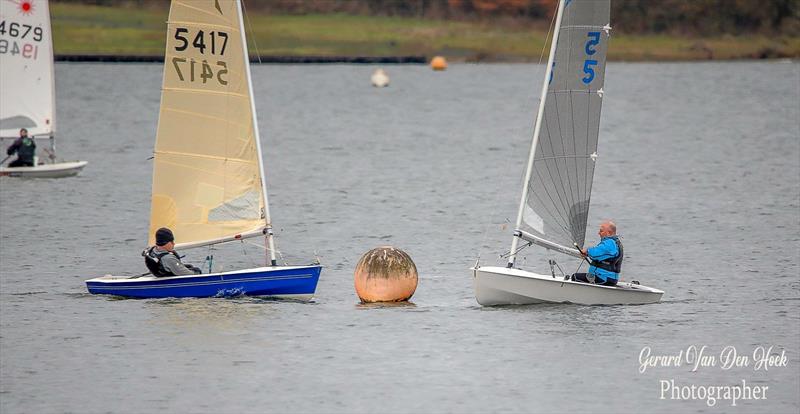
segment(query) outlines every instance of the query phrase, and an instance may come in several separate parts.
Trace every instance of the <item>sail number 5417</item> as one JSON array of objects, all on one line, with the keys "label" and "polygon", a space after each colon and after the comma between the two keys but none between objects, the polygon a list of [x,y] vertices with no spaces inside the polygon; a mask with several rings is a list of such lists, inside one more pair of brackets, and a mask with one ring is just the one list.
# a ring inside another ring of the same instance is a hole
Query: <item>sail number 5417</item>
[{"label": "sail number 5417", "polygon": [[[194,34],[186,27],[175,27],[174,38],[177,42],[174,47],[175,52],[183,52],[192,47],[202,55],[213,55],[224,56],[228,41],[228,36],[227,32],[198,30]],[[205,84],[210,80],[215,80],[222,85],[228,85],[227,75],[228,71],[227,62],[220,60],[213,66],[205,59],[199,61],[192,57],[172,57],[172,63],[180,81],[199,82]]]},{"label": "sail number 5417", "polygon": [[215,79],[220,85],[228,85],[228,80],[222,77],[228,73],[227,63],[223,61],[216,61],[216,72],[209,63],[205,59],[198,63],[194,58],[189,59],[178,57],[172,57],[172,63],[180,80],[194,82],[198,79],[204,84],[210,79]]},{"label": "sail number 5417", "polygon": [[[598,61],[595,59],[587,59],[584,61],[583,72],[587,75],[582,78],[582,82],[588,85],[595,79],[595,73],[594,66],[598,65]],[[600,43],[600,32],[588,32],[587,34],[588,40],[585,45],[585,52],[587,57],[593,55],[598,51],[594,48]]]},{"label": "sail number 5417", "polygon": [[186,50],[190,45],[196,49],[202,54],[205,54],[207,48],[211,54],[224,55],[228,40],[228,34],[225,32],[218,32],[212,31],[208,32],[208,45],[206,42],[206,32],[200,29],[193,37],[190,33],[188,28],[176,27],[174,37],[180,44],[175,46],[175,50],[181,52]]}]

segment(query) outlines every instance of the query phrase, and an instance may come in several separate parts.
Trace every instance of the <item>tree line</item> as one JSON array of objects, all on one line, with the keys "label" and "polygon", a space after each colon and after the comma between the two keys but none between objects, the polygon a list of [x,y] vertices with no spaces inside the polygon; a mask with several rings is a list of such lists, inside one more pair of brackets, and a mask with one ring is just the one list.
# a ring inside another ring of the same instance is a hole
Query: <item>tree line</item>
[{"label": "tree line", "polygon": [[[796,0],[612,0],[612,22],[616,32],[639,34],[662,34],[688,36],[699,35],[703,36],[751,34],[784,35],[795,36],[800,35],[800,1]],[[548,24],[555,11],[558,0],[244,0],[247,10],[266,13],[295,14],[341,13],[360,15],[413,17],[429,19],[472,20],[486,21],[500,19],[522,24],[531,23]],[[105,6],[167,8],[169,3],[164,0],[55,0],[55,2],[81,3]]]}]

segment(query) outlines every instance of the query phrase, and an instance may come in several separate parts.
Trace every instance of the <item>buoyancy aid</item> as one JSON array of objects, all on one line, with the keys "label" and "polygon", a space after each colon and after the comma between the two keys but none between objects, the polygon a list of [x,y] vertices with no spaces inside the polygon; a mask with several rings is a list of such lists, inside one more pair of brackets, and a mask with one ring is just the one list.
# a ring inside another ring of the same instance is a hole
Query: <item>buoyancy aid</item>
[{"label": "buoyancy aid", "polygon": [[154,276],[160,277],[167,276],[174,276],[174,274],[163,267],[161,259],[166,255],[173,254],[176,258],[180,259],[176,252],[168,252],[170,251],[155,253],[155,246],[143,250],[142,255],[144,257],[146,266]]},{"label": "buoyancy aid", "polygon": [[34,159],[35,153],[35,143],[33,139],[28,137],[20,139],[20,144],[17,150],[18,159],[23,161],[32,163]]},{"label": "buoyancy aid", "polygon": [[621,267],[623,259],[624,253],[623,246],[621,242],[618,237],[612,237],[616,245],[618,250],[618,254],[614,257],[609,258],[602,260],[591,260],[591,265],[601,269],[606,270],[618,274],[621,272]]}]

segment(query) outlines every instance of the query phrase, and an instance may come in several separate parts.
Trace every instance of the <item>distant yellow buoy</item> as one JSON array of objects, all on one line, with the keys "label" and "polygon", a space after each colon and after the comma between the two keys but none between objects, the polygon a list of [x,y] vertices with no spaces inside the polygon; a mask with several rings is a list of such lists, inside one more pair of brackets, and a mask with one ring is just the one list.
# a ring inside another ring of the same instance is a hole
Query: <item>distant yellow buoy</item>
[{"label": "distant yellow buoy", "polygon": [[384,87],[388,86],[389,82],[389,78],[385,71],[379,68],[375,70],[371,77],[371,81],[373,86],[378,87]]},{"label": "distant yellow buoy", "polygon": [[444,57],[440,56],[436,56],[431,60],[430,64],[432,69],[436,71],[442,71],[446,69],[447,67],[447,63]]},{"label": "distant yellow buoy", "polygon": [[364,254],[356,266],[354,278],[356,292],[362,302],[368,303],[373,302],[392,302],[405,301],[411,298],[417,288],[418,276],[416,267],[409,255],[401,250],[390,246],[383,246],[372,249]]}]

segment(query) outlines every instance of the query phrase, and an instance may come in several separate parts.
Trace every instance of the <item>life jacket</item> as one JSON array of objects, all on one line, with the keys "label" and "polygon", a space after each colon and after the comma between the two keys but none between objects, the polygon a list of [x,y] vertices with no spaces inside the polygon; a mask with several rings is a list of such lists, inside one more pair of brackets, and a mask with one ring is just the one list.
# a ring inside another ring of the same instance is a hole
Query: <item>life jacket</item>
[{"label": "life jacket", "polygon": [[146,266],[154,276],[160,277],[169,276],[174,276],[174,274],[163,267],[161,259],[166,255],[173,254],[176,258],[180,259],[176,252],[165,252],[155,253],[155,246],[145,250],[141,253],[144,258]]},{"label": "life jacket", "polygon": [[602,260],[591,260],[591,265],[601,269],[606,270],[618,274],[621,272],[621,267],[623,259],[624,253],[623,246],[621,242],[618,237],[612,237],[615,242],[618,250],[618,254],[616,256]]},{"label": "life jacket", "polygon": [[35,144],[34,139],[27,137],[21,139],[20,144],[17,150],[17,154],[19,159],[23,161],[29,162],[33,162],[35,154]]}]

